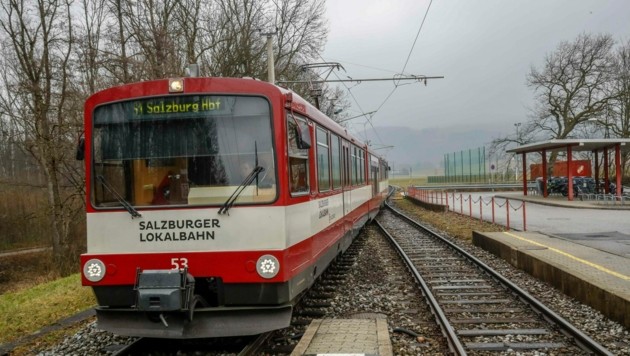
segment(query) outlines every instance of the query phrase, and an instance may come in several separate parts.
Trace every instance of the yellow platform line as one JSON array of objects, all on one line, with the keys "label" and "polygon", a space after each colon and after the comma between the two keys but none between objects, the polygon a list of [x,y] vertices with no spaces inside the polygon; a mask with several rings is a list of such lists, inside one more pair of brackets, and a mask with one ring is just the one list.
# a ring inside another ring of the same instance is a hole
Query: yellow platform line
[{"label": "yellow platform line", "polygon": [[523,237],[517,235],[509,232],[503,232],[504,234],[535,245],[549,249],[549,250],[569,258],[611,275],[624,280],[630,280],[630,276],[629,276],[613,271],[602,266],[580,258],[563,251],[546,245]]}]

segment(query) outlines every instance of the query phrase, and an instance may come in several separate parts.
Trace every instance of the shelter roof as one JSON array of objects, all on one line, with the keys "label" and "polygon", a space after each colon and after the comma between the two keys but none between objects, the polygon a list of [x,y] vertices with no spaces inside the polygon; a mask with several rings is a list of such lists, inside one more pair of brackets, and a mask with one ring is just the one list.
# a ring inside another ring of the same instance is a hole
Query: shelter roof
[{"label": "shelter roof", "polygon": [[618,138],[609,138],[607,139],[555,139],[527,144],[505,151],[508,153],[522,153],[539,152],[544,150],[549,151],[565,151],[568,146],[572,146],[572,151],[589,151],[600,150],[613,147],[618,144],[625,150],[630,149],[630,139]]}]

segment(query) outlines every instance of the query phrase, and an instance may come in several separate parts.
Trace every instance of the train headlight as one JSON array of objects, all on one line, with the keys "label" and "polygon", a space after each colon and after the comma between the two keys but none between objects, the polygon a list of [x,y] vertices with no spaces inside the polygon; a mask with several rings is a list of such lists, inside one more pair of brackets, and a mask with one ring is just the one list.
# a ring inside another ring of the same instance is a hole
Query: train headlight
[{"label": "train headlight", "polygon": [[172,93],[179,93],[183,92],[184,88],[184,83],[183,79],[170,79],[169,82],[169,92]]},{"label": "train headlight", "polygon": [[262,255],[258,260],[256,264],[256,268],[259,275],[265,279],[269,279],[274,277],[278,274],[280,267],[279,261],[272,255]]},{"label": "train headlight", "polygon": [[83,269],[83,273],[87,280],[94,282],[98,282],[104,278],[106,272],[106,268],[103,262],[98,259],[91,259],[84,264]]}]

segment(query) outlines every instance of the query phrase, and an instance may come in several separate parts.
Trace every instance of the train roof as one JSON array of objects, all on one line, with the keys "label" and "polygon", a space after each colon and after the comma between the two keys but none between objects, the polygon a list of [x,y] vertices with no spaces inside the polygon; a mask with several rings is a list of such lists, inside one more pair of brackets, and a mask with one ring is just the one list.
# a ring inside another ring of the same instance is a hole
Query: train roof
[{"label": "train roof", "polygon": [[[290,89],[253,78],[247,77],[242,78],[220,77],[175,77],[162,79],[130,83],[108,88],[95,93],[89,97],[86,103],[86,109],[89,107],[94,107],[94,102],[105,101],[115,101],[122,100],[132,96],[155,96],[168,94],[167,90],[169,81],[173,79],[183,79],[185,83],[192,84],[195,80],[200,81],[209,81],[220,84],[224,88],[229,88],[228,92],[238,92],[240,86],[244,85],[248,86],[248,91],[255,92],[259,91],[270,92],[277,90],[279,94],[297,104],[304,110],[295,110],[298,112],[306,115],[317,123],[327,128],[336,134],[344,137],[353,143],[367,149],[369,153],[382,159],[382,157],[370,150],[366,144],[348,132],[349,131],[327,116],[309,102]],[[202,91],[197,88],[193,85],[192,91]],[[192,90],[186,85],[184,86],[189,90]],[[287,98],[287,94],[291,95]]]}]

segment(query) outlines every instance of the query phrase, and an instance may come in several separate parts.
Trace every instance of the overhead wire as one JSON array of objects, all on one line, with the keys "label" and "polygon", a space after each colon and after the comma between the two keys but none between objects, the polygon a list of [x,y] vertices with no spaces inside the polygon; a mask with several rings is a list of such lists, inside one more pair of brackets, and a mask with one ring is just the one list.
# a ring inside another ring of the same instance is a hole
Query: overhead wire
[{"label": "overhead wire", "polygon": [[428,14],[430,8],[432,4],[432,0],[431,0],[427,8],[419,29],[417,33],[412,46],[409,53],[402,70],[401,72],[404,73],[407,65],[409,61],[416,44],[417,41],[422,29]]},{"label": "overhead wire", "polygon": [[[409,61],[414,49],[426,19],[432,3],[432,0],[431,0],[426,10],[419,28],[411,48],[404,65],[401,73],[404,73],[407,65]],[[395,82],[392,90],[378,107],[375,112],[378,112],[392,96],[396,90],[400,85],[398,82]],[[370,118],[369,122],[373,129],[377,137],[379,136],[373,125]],[[380,141],[380,136],[379,139]]]},{"label": "overhead wire", "polygon": [[[418,39],[426,19],[432,3],[432,0],[431,0],[428,5],[422,20],[420,26],[413,43],[401,72],[401,75],[404,74],[405,70],[410,59]],[[380,105],[377,110],[381,108],[389,99],[400,85],[399,83],[395,82],[393,90],[390,93]]]},{"label": "overhead wire", "polygon": [[[352,98],[362,114],[366,115],[366,120],[370,125],[379,141],[383,143],[377,131],[374,127],[372,120],[372,118],[385,104],[389,100],[396,90],[401,84],[395,82],[392,90],[374,112],[373,114],[368,116],[360,105],[358,101],[348,86],[344,83],[342,83]],[[400,75],[404,74],[404,73],[412,54],[427,17],[429,11],[432,4],[433,0],[431,0],[428,5],[415,38],[406,60]],[[327,61],[319,53],[318,55],[322,60]],[[364,129],[365,140],[367,140],[367,135]],[[334,73],[337,78],[340,79],[338,75]],[[371,68],[367,66],[363,66],[363,67]]]},{"label": "overhead wire", "polygon": [[[378,133],[375,129],[371,120],[372,116],[374,116],[378,110],[376,110],[370,115],[366,114],[365,110],[363,109],[354,95],[351,89],[344,83],[346,82],[342,82],[342,84],[346,89],[352,98],[362,114],[366,117],[366,120],[370,125],[374,131],[375,134],[379,141],[379,142],[383,143],[383,142],[379,135],[378,137]],[[364,135],[366,142],[367,140],[367,135],[365,129],[364,131]],[[338,73],[333,72],[334,75],[339,79],[341,78],[336,74]],[[321,59],[325,61],[327,61],[320,55],[322,54],[318,54]]]}]

